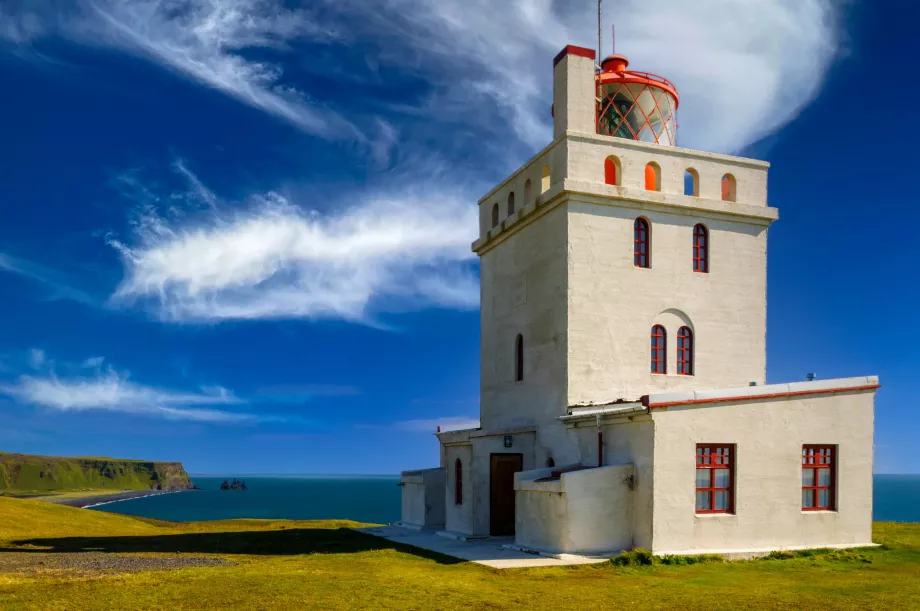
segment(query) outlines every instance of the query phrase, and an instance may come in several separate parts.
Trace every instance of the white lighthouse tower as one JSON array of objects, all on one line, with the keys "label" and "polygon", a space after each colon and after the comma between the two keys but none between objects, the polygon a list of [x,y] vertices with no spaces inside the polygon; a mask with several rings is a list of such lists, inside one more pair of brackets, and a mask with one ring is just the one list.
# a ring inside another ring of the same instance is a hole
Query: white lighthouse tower
[{"label": "white lighthouse tower", "polygon": [[513,536],[521,547],[557,553],[599,553],[640,545],[659,553],[713,551],[739,552],[811,545],[863,545],[870,542],[873,403],[877,377],[766,386],[766,281],[767,229],[779,214],[767,201],[767,162],[677,147],[678,88],[664,77],[628,70],[628,59],[614,54],[596,65],[594,50],[568,45],[554,58],[554,140],[479,200],[480,232],[472,247],[481,261],[481,423],[478,429],[440,433],[442,467],[403,474],[403,523],[459,536]]}]

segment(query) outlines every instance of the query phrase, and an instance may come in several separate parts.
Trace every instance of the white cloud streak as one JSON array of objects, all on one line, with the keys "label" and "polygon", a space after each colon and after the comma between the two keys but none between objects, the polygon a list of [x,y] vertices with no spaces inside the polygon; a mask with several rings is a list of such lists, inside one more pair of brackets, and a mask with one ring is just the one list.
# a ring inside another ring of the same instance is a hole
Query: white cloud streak
[{"label": "white cloud streak", "polygon": [[[707,0],[692,2],[683,0],[624,0],[606,5],[605,54],[610,54],[610,26],[616,19],[617,51],[630,57],[632,69],[659,73],[675,82],[681,95],[679,145],[720,152],[736,152],[785,126],[815,97],[840,46],[839,15],[843,2],[832,0]],[[403,63],[422,72],[438,88],[431,105],[431,111],[481,122],[491,100],[510,123],[521,142],[536,150],[551,139],[552,56],[566,44],[596,47],[596,13],[590,5],[576,0],[509,0],[498,4],[490,0],[383,0],[371,15],[360,0],[338,0],[329,3],[352,17],[355,28],[367,27],[356,35],[381,38],[384,60]]]},{"label": "white cloud streak", "polygon": [[258,417],[248,414],[215,409],[214,406],[241,404],[241,400],[222,387],[205,387],[196,392],[182,392],[141,385],[130,381],[127,376],[110,369],[104,372],[98,371],[91,377],[60,378],[52,371],[42,376],[21,376],[15,383],[0,384],[0,395],[5,395],[24,403],[56,410],[74,412],[99,411],[117,412],[176,420],[219,423],[240,423],[257,421]]},{"label": "white cloud streak", "polygon": [[[165,219],[147,208],[137,225],[132,244],[113,240],[122,257],[127,274],[110,301],[118,306],[143,302],[165,320],[177,322],[216,322],[226,320],[297,318],[333,318],[378,325],[374,314],[434,306],[472,308],[478,304],[478,279],[470,264],[470,245],[478,224],[476,208],[440,190],[428,193],[404,192],[391,197],[369,196],[364,202],[327,216],[305,211],[276,192],[254,197],[243,208],[223,202],[194,221]],[[196,189],[204,187],[195,179]]]}]

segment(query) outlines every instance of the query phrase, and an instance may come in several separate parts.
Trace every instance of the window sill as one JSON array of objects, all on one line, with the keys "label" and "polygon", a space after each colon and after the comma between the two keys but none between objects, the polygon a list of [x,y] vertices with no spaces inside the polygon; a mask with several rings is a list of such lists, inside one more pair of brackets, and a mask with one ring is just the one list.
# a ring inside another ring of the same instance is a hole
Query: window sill
[{"label": "window sill", "polygon": [[708,519],[731,518],[736,518],[738,514],[732,513],[718,513],[715,512],[711,513],[694,513],[695,517],[699,519]]},{"label": "window sill", "polygon": [[804,515],[815,514],[837,514],[839,510],[819,509],[802,509],[800,513]]}]

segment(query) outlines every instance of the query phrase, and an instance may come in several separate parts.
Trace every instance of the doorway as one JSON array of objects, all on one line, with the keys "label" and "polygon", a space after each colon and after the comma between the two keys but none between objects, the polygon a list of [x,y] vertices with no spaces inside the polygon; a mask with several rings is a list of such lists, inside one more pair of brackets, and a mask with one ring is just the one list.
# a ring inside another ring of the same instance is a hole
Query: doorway
[{"label": "doorway", "polygon": [[490,454],[490,484],[491,488],[490,503],[490,535],[495,536],[513,536],[515,532],[515,503],[514,474],[523,470],[523,454]]}]

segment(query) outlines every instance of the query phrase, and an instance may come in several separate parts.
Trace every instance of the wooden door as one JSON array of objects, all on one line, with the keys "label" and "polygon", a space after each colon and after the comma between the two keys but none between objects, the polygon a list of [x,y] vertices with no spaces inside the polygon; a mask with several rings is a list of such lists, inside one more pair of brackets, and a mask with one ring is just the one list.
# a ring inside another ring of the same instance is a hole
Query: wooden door
[{"label": "wooden door", "polygon": [[491,481],[490,532],[491,536],[504,536],[515,535],[515,503],[514,474],[523,470],[523,454],[491,454],[491,464],[490,475]]}]

